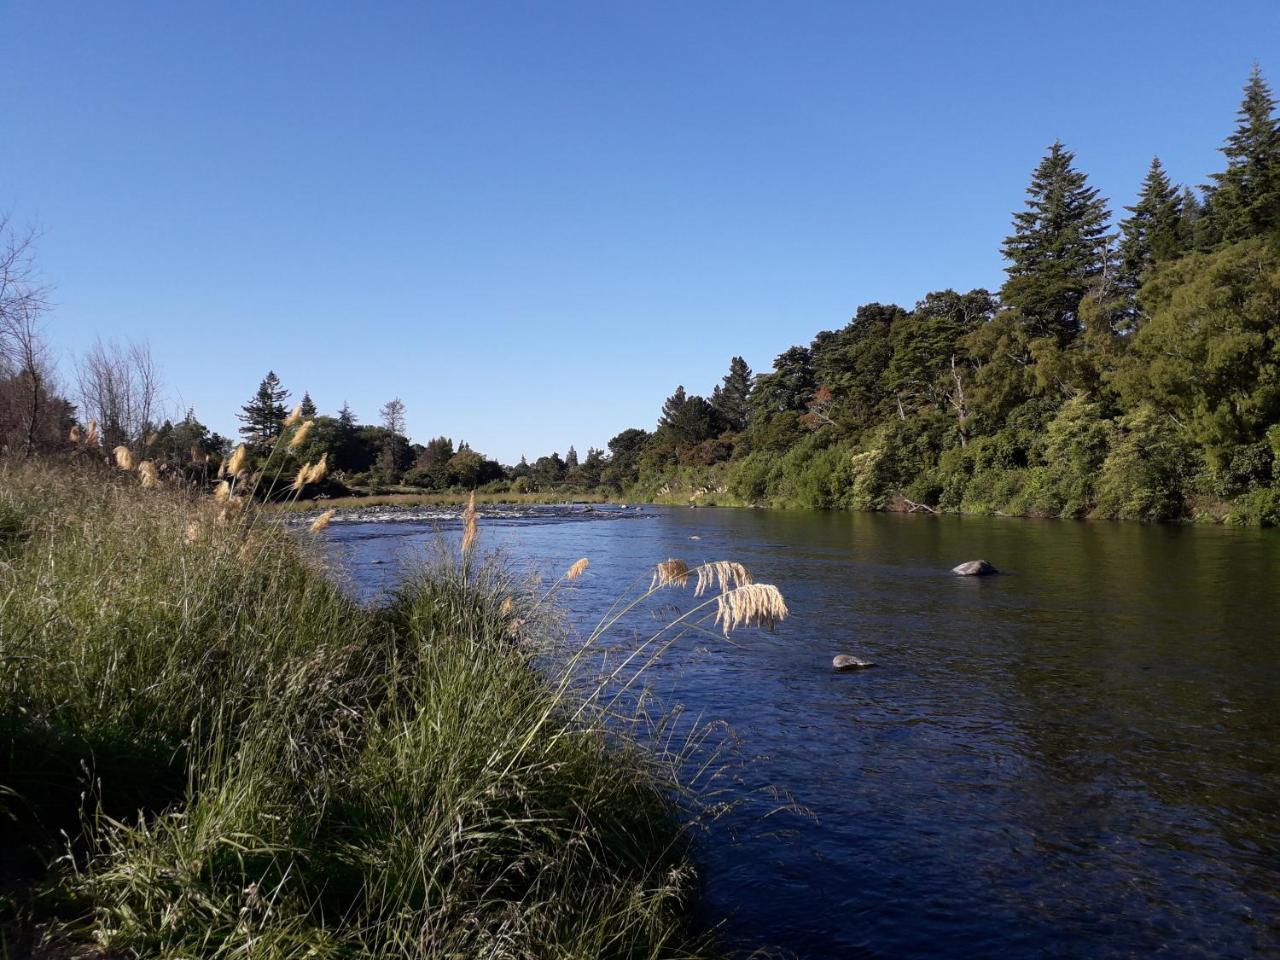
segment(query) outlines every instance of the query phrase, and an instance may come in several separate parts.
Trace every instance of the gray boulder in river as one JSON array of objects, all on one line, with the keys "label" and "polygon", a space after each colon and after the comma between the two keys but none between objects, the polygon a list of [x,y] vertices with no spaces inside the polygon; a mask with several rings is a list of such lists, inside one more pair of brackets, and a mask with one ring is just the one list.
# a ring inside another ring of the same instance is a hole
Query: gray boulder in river
[{"label": "gray boulder in river", "polygon": [[841,654],[834,657],[832,663],[833,669],[839,672],[844,672],[869,668],[875,666],[875,664],[847,654]]},{"label": "gray boulder in river", "polygon": [[998,573],[997,569],[986,560],[976,560],[963,563],[953,568],[951,572],[956,575],[963,576],[981,576],[994,574]]}]

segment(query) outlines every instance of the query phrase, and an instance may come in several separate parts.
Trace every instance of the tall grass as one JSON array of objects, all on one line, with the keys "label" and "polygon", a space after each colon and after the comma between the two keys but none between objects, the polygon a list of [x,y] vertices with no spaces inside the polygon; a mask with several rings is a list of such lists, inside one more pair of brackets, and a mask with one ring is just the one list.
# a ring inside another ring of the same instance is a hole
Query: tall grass
[{"label": "tall grass", "polygon": [[[545,670],[545,642],[556,633],[555,596],[475,557],[473,521],[465,550],[419,570],[381,608],[360,607],[343,594],[317,554],[274,524],[254,521],[252,505],[138,483],[124,475],[27,465],[0,467],[0,845],[24,856],[7,870],[34,883],[38,898],[9,895],[9,930],[71,954],[92,945],[112,956],[215,957],[633,958],[703,956],[711,949],[689,922],[695,877],[680,753],[641,746],[612,718],[639,668],[742,585],[721,581],[721,591],[645,641],[605,680],[585,690],[571,679],[605,631],[665,583],[620,603],[554,675]],[[758,617],[779,615],[771,594]]]}]

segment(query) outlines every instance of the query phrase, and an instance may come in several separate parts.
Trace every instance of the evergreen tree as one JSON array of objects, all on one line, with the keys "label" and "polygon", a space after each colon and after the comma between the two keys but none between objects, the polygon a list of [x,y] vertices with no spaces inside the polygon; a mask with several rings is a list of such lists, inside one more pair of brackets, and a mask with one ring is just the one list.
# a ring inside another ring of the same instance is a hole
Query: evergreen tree
[{"label": "evergreen tree", "polygon": [[289,392],[281,386],[280,379],[270,370],[261,383],[254,397],[244,406],[238,418],[245,425],[238,429],[240,433],[253,448],[260,452],[271,446],[280,433],[286,414],[285,402],[289,396]]},{"label": "evergreen tree", "polygon": [[1256,64],[1244,89],[1237,127],[1222,149],[1228,160],[1228,170],[1214,175],[1208,201],[1208,238],[1210,242],[1232,242],[1263,234],[1280,227],[1280,127],[1275,116],[1276,101]]},{"label": "evergreen tree", "polygon": [[1117,283],[1131,302],[1148,269],[1155,263],[1175,258],[1182,252],[1181,227],[1182,216],[1180,192],[1170,181],[1159,160],[1156,156],[1152,161],[1143,183],[1137,203],[1124,208],[1132,215],[1120,221],[1121,238],[1118,248]]},{"label": "evergreen tree", "polygon": [[569,448],[564,460],[565,466],[567,470],[576,469],[579,465],[579,459],[575,448],[571,445]]},{"label": "evergreen tree", "polygon": [[664,402],[658,423],[658,427],[669,427],[676,421],[681,410],[687,402],[686,390],[681,384],[672,395]]},{"label": "evergreen tree", "polygon": [[730,430],[741,431],[747,426],[750,413],[750,399],[753,383],[751,369],[742,357],[736,356],[731,359],[729,371],[723,379],[721,384],[714,388],[710,402]]},{"label": "evergreen tree", "polygon": [[758,414],[766,416],[787,411],[800,412],[805,410],[816,389],[816,383],[812,356],[809,348],[794,346],[775,358],[773,371],[757,377],[751,396],[753,417]]},{"label": "evergreen tree", "polygon": [[300,409],[302,417],[309,419],[317,416],[317,408],[308,392],[304,392],[303,398],[300,403]]},{"label": "evergreen tree", "polygon": [[354,430],[358,422],[356,417],[346,401],[345,400],[339,413],[338,420],[339,424],[345,429],[350,430]]},{"label": "evergreen tree", "polygon": [[1054,143],[1033,174],[1026,209],[1014,214],[1014,233],[1004,241],[1003,254],[1009,262],[1008,278],[1001,291],[1002,302],[1016,311],[1021,325],[1028,338],[1052,337],[1062,344],[1070,342],[1078,332],[1080,300],[1103,280],[1110,237],[1107,232],[1108,210],[1097,190],[1088,186],[1086,176],[1071,166],[1075,156],[1059,141]]}]

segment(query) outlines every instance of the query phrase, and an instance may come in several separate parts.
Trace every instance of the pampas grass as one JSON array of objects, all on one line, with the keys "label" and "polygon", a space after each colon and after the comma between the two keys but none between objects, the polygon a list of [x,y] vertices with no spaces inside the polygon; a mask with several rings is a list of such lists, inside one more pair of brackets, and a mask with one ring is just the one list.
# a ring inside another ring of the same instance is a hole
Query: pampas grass
[{"label": "pampas grass", "polygon": [[722,626],[726,638],[733,629],[745,626],[761,626],[770,629],[789,615],[782,593],[772,584],[748,583],[727,590],[716,596],[716,609],[715,624]]},{"label": "pampas grass", "polygon": [[752,576],[745,566],[740,563],[732,561],[714,561],[698,566],[697,571],[697,580],[694,592],[695,597],[700,597],[708,590],[714,588],[723,592],[734,588],[752,583]]},{"label": "pampas grass", "polygon": [[89,421],[87,433],[85,439],[86,446],[97,446],[99,439],[98,425],[96,419]]},{"label": "pampas grass", "polygon": [[288,442],[287,446],[290,451],[298,449],[305,441],[314,423],[313,418],[302,422]]},{"label": "pampas grass", "polygon": [[565,579],[568,581],[573,581],[579,578],[587,569],[589,565],[589,558],[583,557],[571,565],[565,573]]},{"label": "pampas grass", "polygon": [[127,446],[120,445],[114,448],[113,453],[116,465],[120,470],[129,471],[133,471],[135,464],[133,454]]},{"label": "pampas grass", "polygon": [[365,607],[348,598],[310,556],[311,548],[245,505],[235,522],[216,522],[217,506],[174,483],[143,494],[135,485],[0,465],[0,512],[25,517],[30,533],[14,548],[13,575],[0,578],[0,728],[9,734],[0,848],[50,864],[37,915],[60,955],[360,960],[486,958],[689,958],[708,955],[690,923],[697,883],[681,818],[696,809],[675,750],[646,750],[605,709],[547,670],[542,654],[556,641],[540,598],[501,567],[453,559],[409,578],[387,605]]},{"label": "pampas grass", "polygon": [[225,464],[227,476],[236,477],[240,475],[246,466],[248,458],[248,451],[245,444],[240,444],[234,451]]},{"label": "pampas grass", "polygon": [[297,404],[284,420],[282,426],[286,429],[290,428],[297,424],[301,419],[302,415],[302,404]]},{"label": "pampas grass", "polygon": [[77,424],[72,426],[68,438],[70,443],[79,445],[82,442],[83,436],[80,426]]},{"label": "pampas grass", "polygon": [[312,521],[309,527],[310,532],[315,533],[321,532],[327,528],[336,514],[336,509],[328,509],[322,513]]},{"label": "pampas grass", "polygon": [[690,569],[685,561],[678,559],[669,559],[657,564],[652,579],[650,589],[656,589],[671,585],[682,587],[688,583],[690,576]]},{"label": "pampas grass", "polygon": [[156,466],[153,461],[148,460],[141,462],[137,467],[142,488],[153,488],[157,486],[159,482],[159,478]]},{"label": "pampas grass", "polygon": [[477,512],[474,491],[469,496],[467,504],[462,514],[463,528],[463,534],[461,544],[461,551],[464,557],[469,555],[473,548],[478,535]]},{"label": "pampas grass", "polygon": [[224,479],[219,482],[214,488],[213,493],[214,500],[219,503],[226,503],[230,500],[231,494],[231,487],[230,482]]}]

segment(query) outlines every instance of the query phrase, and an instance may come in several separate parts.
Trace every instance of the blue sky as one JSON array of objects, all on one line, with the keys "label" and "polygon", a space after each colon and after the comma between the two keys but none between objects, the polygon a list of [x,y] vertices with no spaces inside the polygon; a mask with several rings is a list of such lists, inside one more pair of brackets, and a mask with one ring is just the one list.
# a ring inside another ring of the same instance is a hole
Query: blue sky
[{"label": "blue sky", "polygon": [[365,421],[393,394],[404,399],[415,440],[444,433],[504,460],[603,444],[625,426],[652,427],[662,400],[677,384],[708,393],[736,353],[762,372],[782,349],[846,322],[859,304],[877,299],[909,305],[932,289],[1000,285],[999,244],[1044,147],[1060,137],[1114,207],[1130,201],[1154,152],[1177,180],[1199,184],[1214,169],[1253,61],[1280,87],[1280,3],[710,3],[75,3],[56,0],[0,0],[0,209],[41,230],[40,259],[57,301],[48,321],[64,377],[94,337],[147,339],[165,371],[170,400],[224,433],[268,367],[331,413],[346,399]]}]

